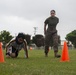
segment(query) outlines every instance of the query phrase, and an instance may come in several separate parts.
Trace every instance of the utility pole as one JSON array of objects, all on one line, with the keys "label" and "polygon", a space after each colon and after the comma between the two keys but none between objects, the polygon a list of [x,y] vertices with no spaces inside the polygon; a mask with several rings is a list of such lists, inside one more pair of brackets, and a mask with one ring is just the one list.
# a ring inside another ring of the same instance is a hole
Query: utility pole
[{"label": "utility pole", "polygon": [[37,29],[39,27],[34,27],[34,35],[36,35]]}]

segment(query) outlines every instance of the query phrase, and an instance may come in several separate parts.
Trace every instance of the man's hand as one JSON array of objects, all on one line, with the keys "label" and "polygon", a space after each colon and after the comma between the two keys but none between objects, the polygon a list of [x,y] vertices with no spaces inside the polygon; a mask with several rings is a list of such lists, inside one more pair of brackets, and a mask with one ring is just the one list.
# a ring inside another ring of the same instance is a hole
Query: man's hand
[{"label": "man's hand", "polygon": [[27,58],[29,57],[25,55],[24,57]]}]

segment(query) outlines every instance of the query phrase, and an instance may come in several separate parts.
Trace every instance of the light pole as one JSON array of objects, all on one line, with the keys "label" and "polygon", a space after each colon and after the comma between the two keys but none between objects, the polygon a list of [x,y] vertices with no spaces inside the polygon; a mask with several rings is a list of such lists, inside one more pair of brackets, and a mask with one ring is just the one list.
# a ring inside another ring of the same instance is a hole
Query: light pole
[{"label": "light pole", "polygon": [[37,29],[39,27],[34,27],[34,35],[36,35]]}]

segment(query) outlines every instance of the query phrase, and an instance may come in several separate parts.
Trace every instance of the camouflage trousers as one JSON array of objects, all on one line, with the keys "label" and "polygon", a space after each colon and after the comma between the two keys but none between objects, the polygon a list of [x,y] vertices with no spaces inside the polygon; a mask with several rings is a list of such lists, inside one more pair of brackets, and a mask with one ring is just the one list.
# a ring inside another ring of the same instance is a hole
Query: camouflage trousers
[{"label": "camouflage trousers", "polygon": [[54,52],[58,52],[58,37],[57,32],[55,33],[46,33],[45,38],[45,53],[48,53],[49,47],[50,46],[52,45],[54,50]]}]

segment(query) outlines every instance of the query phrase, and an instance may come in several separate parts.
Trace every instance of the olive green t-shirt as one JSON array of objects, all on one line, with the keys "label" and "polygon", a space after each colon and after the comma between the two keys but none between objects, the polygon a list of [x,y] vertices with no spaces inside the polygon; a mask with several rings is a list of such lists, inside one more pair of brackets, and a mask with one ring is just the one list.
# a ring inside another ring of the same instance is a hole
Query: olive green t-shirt
[{"label": "olive green t-shirt", "polygon": [[52,28],[56,29],[57,24],[59,23],[59,19],[56,17],[50,17],[46,19],[44,23],[47,24],[48,24],[48,28],[52,29]]}]

